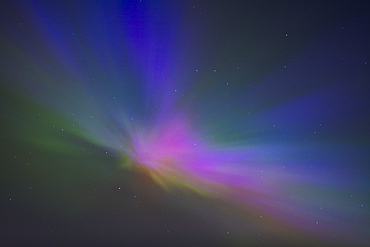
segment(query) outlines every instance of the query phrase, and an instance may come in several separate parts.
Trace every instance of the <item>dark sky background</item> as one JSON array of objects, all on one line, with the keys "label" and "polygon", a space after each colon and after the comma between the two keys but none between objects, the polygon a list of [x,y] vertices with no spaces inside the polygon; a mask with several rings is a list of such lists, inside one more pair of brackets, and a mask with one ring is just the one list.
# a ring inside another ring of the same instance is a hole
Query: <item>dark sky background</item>
[{"label": "dark sky background", "polygon": [[0,246],[366,246],[370,245],[370,153],[370,5],[359,1],[153,1],[146,0],[124,1],[47,1],[15,0],[0,2]]}]

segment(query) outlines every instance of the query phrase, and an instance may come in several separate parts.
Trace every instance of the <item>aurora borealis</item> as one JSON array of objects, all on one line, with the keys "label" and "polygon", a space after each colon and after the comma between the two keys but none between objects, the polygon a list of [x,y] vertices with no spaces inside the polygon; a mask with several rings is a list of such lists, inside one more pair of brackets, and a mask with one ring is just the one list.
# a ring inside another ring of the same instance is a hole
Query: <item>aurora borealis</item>
[{"label": "aurora borealis", "polygon": [[370,29],[369,6],[348,1],[314,1],[310,2],[282,1],[146,1],[17,1],[1,2],[1,82],[0,86],[1,134],[1,246],[367,246],[370,242],[369,184],[370,104]]}]

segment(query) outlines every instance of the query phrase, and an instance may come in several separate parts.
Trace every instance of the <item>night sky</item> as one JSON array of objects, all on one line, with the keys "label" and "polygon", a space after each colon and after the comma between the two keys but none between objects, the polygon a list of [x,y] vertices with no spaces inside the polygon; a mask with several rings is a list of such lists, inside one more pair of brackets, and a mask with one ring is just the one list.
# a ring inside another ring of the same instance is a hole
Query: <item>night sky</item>
[{"label": "night sky", "polygon": [[220,1],[142,0],[128,1],[4,0],[0,5],[0,246],[370,246],[370,5],[359,1]]}]

